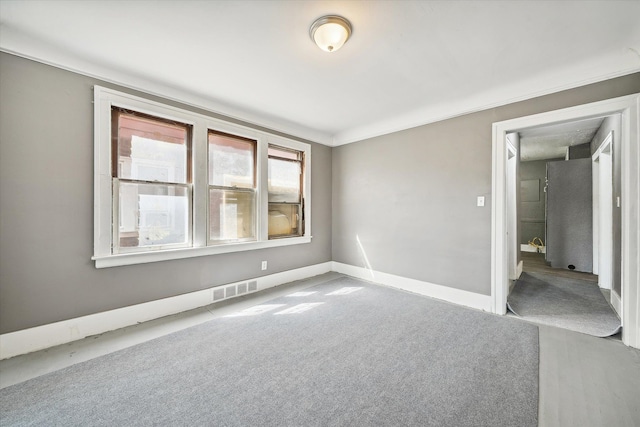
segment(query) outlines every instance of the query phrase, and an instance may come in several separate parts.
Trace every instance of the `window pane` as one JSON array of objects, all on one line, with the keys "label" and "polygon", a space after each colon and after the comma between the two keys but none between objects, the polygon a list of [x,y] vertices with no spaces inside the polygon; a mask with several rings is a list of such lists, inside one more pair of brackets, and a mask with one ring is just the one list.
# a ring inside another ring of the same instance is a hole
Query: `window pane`
[{"label": "window pane", "polygon": [[211,241],[222,241],[246,239],[255,239],[255,192],[251,191],[240,191],[215,189],[211,188],[209,198],[209,237]]},{"label": "window pane", "polygon": [[117,117],[117,157],[118,161],[116,174],[118,178],[148,181],[157,181],[173,183],[187,183],[187,145],[189,129],[187,125],[170,123],[160,120],[132,115],[116,111]]},{"label": "window pane", "polygon": [[298,162],[281,160],[270,158],[268,160],[268,182],[269,202],[281,202],[298,203],[301,201],[300,196],[301,172],[301,164]]},{"label": "window pane", "polygon": [[255,162],[255,151],[256,141],[215,132],[209,132],[209,184],[219,186],[245,188],[254,188],[255,176],[254,172]]},{"label": "window pane", "polygon": [[156,184],[138,184],[121,182],[119,194],[119,215],[118,230],[120,247],[144,247],[157,245],[184,244],[188,242],[189,212],[189,194],[186,188],[177,186]]},{"label": "window pane", "polygon": [[281,204],[269,204],[268,221],[268,231],[269,237],[279,237],[295,235],[302,235],[299,224],[299,205]]}]

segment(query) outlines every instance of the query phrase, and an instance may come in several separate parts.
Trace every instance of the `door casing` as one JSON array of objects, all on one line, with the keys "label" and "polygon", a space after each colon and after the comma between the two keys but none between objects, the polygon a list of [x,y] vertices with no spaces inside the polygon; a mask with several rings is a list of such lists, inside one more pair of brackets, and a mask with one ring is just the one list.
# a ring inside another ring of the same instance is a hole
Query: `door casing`
[{"label": "door casing", "polygon": [[640,226],[638,225],[640,205],[640,93],[626,96],[494,123],[492,127],[492,195],[491,288],[492,311],[497,314],[506,314],[506,302],[509,286],[509,261],[507,192],[508,152],[506,135],[515,131],[533,127],[556,124],[583,119],[617,114],[621,114],[621,160],[622,272],[622,322],[623,326],[622,339],[625,344],[640,349]]}]

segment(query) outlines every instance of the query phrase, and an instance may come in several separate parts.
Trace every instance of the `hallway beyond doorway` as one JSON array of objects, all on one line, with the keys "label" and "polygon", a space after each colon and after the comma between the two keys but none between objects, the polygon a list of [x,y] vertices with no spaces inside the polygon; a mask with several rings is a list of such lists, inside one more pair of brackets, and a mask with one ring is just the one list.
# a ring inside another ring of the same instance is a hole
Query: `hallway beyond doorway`
[{"label": "hallway beyond doorway", "polygon": [[514,285],[513,291],[509,294],[507,304],[510,311],[527,321],[571,330],[599,337],[608,337],[618,334],[621,328],[621,322],[610,303],[605,292],[598,286],[597,276],[591,274],[552,268],[546,264],[543,254],[529,253],[523,255],[524,271]]},{"label": "hallway beyond doorway", "polygon": [[536,273],[551,274],[559,277],[584,280],[597,283],[598,281],[598,276],[593,274],[549,267],[545,260],[545,254],[541,253],[525,252],[521,252],[521,258],[523,262],[523,272]]}]

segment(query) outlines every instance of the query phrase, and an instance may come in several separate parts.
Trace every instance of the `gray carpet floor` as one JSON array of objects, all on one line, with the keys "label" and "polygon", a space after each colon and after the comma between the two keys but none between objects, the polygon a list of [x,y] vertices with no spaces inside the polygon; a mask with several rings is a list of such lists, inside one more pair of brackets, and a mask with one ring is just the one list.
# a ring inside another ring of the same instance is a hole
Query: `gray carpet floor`
[{"label": "gray carpet floor", "polygon": [[231,316],[220,318],[0,390],[0,423],[4,426],[29,425],[177,425],[262,426],[537,426],[538,409],[538,327],[518,320],[496,316],[345,277],[323,283],[291,296],[281,297]]},{"label": "gray carpet floor", "polygon": [[619,332],[621,325],[620,320],[600,291],[597,284],[586,280],[573,279],[538,273],[525,273],[516,282],[514,289],[508,296],[508,308],[515,314],[526,320],[543,324],[567,329],[599,337],[611,336]]}]

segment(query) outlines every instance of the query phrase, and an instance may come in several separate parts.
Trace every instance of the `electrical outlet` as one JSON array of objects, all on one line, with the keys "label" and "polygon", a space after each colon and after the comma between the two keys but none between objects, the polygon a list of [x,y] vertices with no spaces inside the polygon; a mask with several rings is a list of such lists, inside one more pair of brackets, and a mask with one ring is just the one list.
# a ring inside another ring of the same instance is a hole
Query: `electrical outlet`
[{"label": "electrical outlet", "polygon": [[267,261],[262,261],[261,268],[263,271],[266,270],[267,270]]}]

